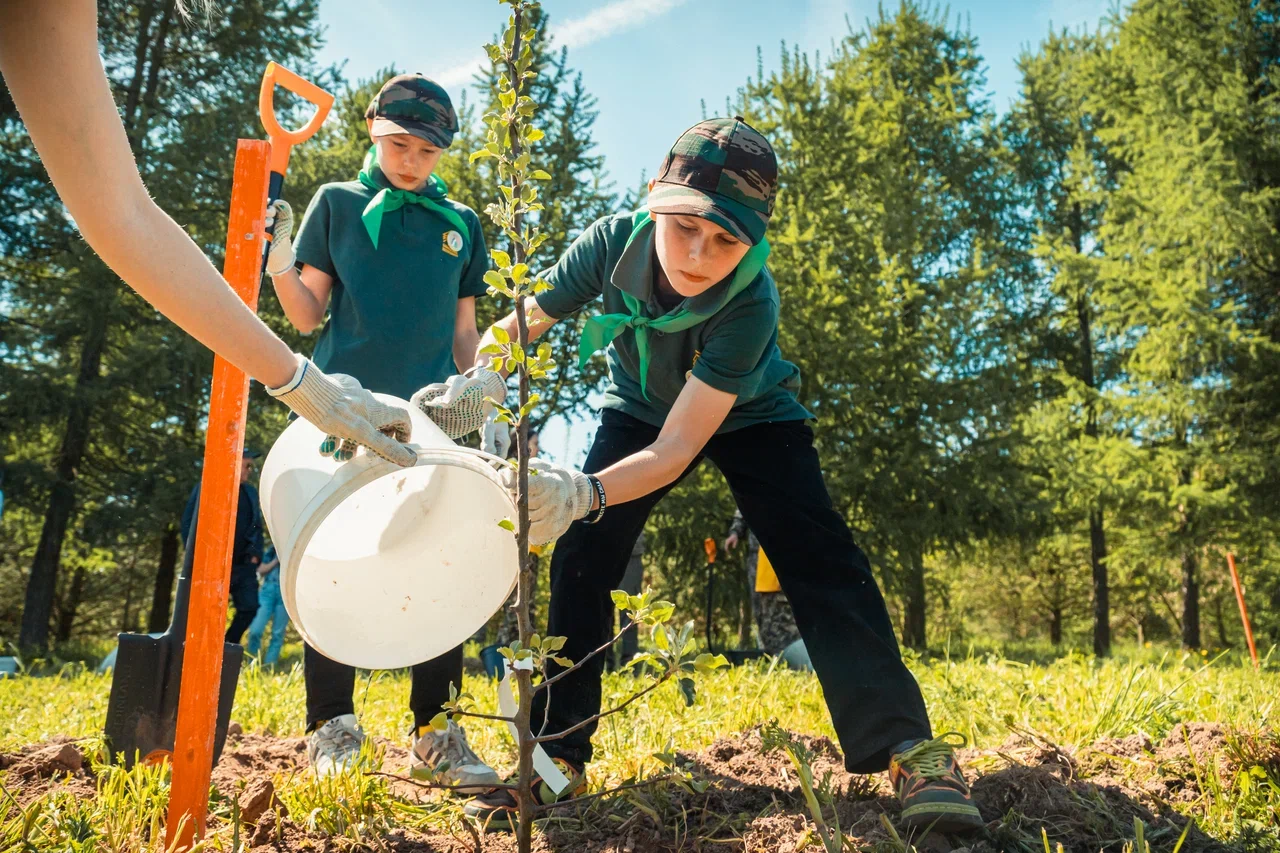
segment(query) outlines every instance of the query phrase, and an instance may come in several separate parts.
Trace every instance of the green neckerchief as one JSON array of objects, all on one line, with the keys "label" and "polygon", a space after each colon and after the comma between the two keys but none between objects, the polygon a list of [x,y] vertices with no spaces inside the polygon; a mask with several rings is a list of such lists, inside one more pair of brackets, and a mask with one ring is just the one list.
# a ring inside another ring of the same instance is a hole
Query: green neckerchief
[{"label": "green neckerchief", "polygon": [[421,193],[393,187],[378,166],[375,147],[371,147],[365,158],[359,177],[360,183],[378,192],[363,211],[362,218],[374,246],[378,247],[381,224],[384,214],[396,210],[406,204],[416,204],[441,216],[458,231],[464,242],[464,252],[469,236],[469,230],[461,217],[453,210],[439,203],[436,199],[444,199],[447,194],[447,184],[438,176],[432,173]]},{"label": "green neckerchief", "polygon": [[[640,299],[620,288],[629,313],[606,314],[593,317],[586,321],[580,340],[579,353],[580,368],[584,367],[595,353],[605,348],[628,327],[634,330],[640,363],[640,381],[642,393],[647,401],[647,372],[650,360],[648,334],[650,330],[672,333],[687,330],[705,321],[753,282],[763,268],[770,251],[768,240],[762,239],[759,243],[749,249],[738,266],[726,293],[715,310],[706,314],[698,314],[685,306],[656,318],[647,317],[644,304]],[[623,253],[651,222],[649,210],[639,210],[633,216],[633,229]]]}]

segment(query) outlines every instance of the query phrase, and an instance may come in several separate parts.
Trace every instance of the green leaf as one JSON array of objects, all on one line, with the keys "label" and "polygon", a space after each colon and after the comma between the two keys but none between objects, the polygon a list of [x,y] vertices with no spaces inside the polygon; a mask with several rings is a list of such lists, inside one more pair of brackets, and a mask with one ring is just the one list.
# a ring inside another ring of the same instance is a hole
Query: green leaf
[{"label": "green leaf", "polygon": [[507,331],[501,327],[497,326],[492,326],[491,328],[495,340],[500,344],[505,345],[510,343],[511,339]]},{"label": "green leaf", "polygon": [[656,662],[657,659],[650,653],[641,653],[634,656],[626,665],[627,668],[635,668],[650,663]]},{"label": "green leaf", "polygon": [[652,636],[656,647],[661,651],[670,653],[671,645],[667,629],[660,625],[655,627]]},{"label": "green leaf", "polygon": [[516,530],[516,526],[512,520],[505,518],[498,522],[498,526],[503,529],[514,533]]},{"label": "green leaf", "polygon": [[518,263],[513,266],[511,272],[512,280],[517,284],[522,284],[527,279],[529,271],[529,266],[524,263]]},{"label": "green leaf", "polygon": [[508,253],[504,251],[495,249],[490,252],[491,257],[496,265],[502,268],[506,268],[511,266],[511,259]]},{"label": "green leaf", "polygon": [[574,665],[573,661],[565,657],[553,655],[551,658],[554,662],[563,667],[567,668]]},{"label": "green leaf", "polygon": [[538,180],[551,180],[552,176],[544,170],[539,169],[532,172],[529,176],[531,179]]},{"label": "green leaf", "polygon": [[629,598],[628,593],[622,590],[613,590],[611,593],[611,598],[616,608],[624,610],[628,609]]},{"label": "green leaf", "polygon": [[430,725],[433,729],[439,732],[443,732],[447,730],[449,726],[449,718],[447,713],[441,712],[431,719]]},{"label": "green leaf", "polygon": [[[545,133],[541,130],[535,127],[530,127],[527,132],[525,137],[528,142],[535,142],[539,141],[545,137]],[[532,177],[536,178],[538,177],[538,173],[536,171]]]},{"label": "green leaf", "polygon": [[485,283],[499,289],[504,289],[506,286],[506,281],[504,277],[496,271],[490,270],[484,273],[483,280]]}]

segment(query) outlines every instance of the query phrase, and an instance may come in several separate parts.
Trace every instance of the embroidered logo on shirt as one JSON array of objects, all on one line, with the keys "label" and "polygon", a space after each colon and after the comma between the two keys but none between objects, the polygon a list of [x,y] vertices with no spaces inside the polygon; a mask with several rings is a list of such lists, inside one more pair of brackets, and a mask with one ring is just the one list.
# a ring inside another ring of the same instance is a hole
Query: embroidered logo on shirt
[{"label": "embroidered logo on shirt", "polygon": [[696,365],[701,355],[701,350],[695,350],[692,365],[690,370],[686,372],[686,382],[692,378],[692,367]]},{"label": "embroidered logo on shirt", "polygon": [[464,245],[462,235],[457,231],[452,230],[444,233],[442,250],[450,255],[457,258]]}]

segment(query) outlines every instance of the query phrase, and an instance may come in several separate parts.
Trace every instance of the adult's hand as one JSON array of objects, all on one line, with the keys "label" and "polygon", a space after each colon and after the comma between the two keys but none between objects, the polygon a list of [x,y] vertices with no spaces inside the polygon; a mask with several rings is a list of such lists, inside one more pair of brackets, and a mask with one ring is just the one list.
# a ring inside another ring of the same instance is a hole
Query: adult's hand
[{"label": "adult's hand", "polygon": [[352,377],[342,374],[326,375],[308,359],[298,355],[298,370],[293,380],[285,386],[267,389],[269,394],[289,406],[296,413],[328,434],[322,452],[333,453],[338,459],[349,459],[355,452],[356,447],[361,446],[387,460],[404,467],[412,466],[416,461],[416,452],[402,444],[411,435],[411,422],[407,411],[381,402]]}]

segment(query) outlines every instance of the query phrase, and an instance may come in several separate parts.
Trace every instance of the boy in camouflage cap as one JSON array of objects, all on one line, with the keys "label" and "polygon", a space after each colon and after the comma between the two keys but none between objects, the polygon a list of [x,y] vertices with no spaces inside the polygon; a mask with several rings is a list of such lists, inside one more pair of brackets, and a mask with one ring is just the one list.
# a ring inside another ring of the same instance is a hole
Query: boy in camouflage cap
[{"label": "boy in camouflage cap", "polygon": [[[624,574],[633,545],[655,504],[706,456],[725,475],[745,518],[770,556],[820,681],[850,772],[890,771],[906,825],[948,831],[976,827],[983,823],[955,758],[951,734],[934,739],[919,686],[902,661],[887,610],[869,564],[828,495],[808,424],[811,414],[798,402],[799,370],[781,356],[777,343],[780,294],[765,264],[770,249],[765,236],[777,188],[777,161],[768,141],[740,118],[704,120],[679,137],[650,188],[647,209],[602,218],[585,231],[544,276],[554,288],[538,295],[529,326],[533,338],[602,296],[605,313],[586,321],[579,360],[606,349],[611,381],[584,473],[535,459],[540,476],[530,478],[531,543],[558,540],[552,559],[548,634],[568,637],[562,654],[580,662],[611,636],[611,593]],[[547,733],[569,731],[600,712],[603,658],[598,655],[555,685],[535,698],[534,720],[548,713]],[[546,779],[533,787],[541,803],[565,798],[584,788],[585,765],[591,758],[594,722],[544,745],[571,783],[557,793]],[[495,789],[469,802],[467,812],[494,825],[511,825],[517,804],[509,791]],[[494,327],[516,334],[514,313]],[[445,413],[428,406],[427,415],[446,420]],[[495,341],[492,329],[481,346]]]},{"label": "boy in camouflage cap", "polygon": [[[324,324],[312,358],[323,369],[356,377],[367,389],[408,399],[417,388],[471,368],[479,336],[475,318],[475,298],[487,290],[482,278],[489,265],[479,219],[474,210],[447,197],[447,186],[433,171],[459,127],[449,96],[439,85],[420,74],[401,74],[387,81],[365,114],[372,145],[357,180],[324,185],[312,200],[298,235],[295,253],[291,239],[292,213],[284,201],[273,208],[276,232],[267,265],[286,316],[304,334]],[[414,773],[421,775],[448,761],[440,780],[480,791],[499,778],[468,746],[465,733],[455,722],[439,734],[429,724],[448,700],[450,684],[462,685],[462,646],[413,668],[410,704],[416,725],[411,758]],[[354,668],[329,660],[308,646],[304,655],[309,760],[320,776],[339,771],[356,761],[364,735],[353,710]],[[348,459],[355,447],[329,438],[321,450]]]}]

